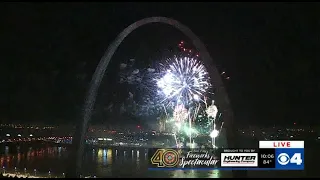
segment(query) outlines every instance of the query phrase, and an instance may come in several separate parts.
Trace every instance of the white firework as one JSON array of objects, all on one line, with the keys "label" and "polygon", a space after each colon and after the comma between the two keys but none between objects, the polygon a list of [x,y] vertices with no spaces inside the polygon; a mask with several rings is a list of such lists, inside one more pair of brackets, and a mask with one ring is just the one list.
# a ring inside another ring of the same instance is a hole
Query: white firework
[{"label": "white firework", "polygon": [[183,106],[185,105],[177,105],[175,109],[174,108],[173,116],[174,120],[179,123],[181,123],[187,119],[188,117],[188,110]]},{"label": "white firework", "polygon": [[208,117],[212,117],[215,121],[218,111],[217,107],[214,103],[214,100],[212,100],[212,104],[206,109],[206,114],[207,112]]},{"label": "white firework", "polygon": [[181,129],[186,119],[187,121],[188,117],[188,111],[184,106],[183,104],[179,104],[181,105],[177,105],[174,110],[173,115],[173,119],[175,120],[175,124],[177,128],[177,129],[174,130],[177,132],[179,132]]},{"label": "white firework", "polygon": [[206,92],[211,85],[209,81],[208,73],[205,67],[199,60],[192,58],[184,57],[180,58],[174,57],[172,60],[168,61],[168,65],[166,65],[165,73],[161,78],[157,80],[157,85],[161,90],[165,97],[165,99],[171,100],[182,101],[183,104],[187,104],[193,101],[198,101],[203,99]]}]

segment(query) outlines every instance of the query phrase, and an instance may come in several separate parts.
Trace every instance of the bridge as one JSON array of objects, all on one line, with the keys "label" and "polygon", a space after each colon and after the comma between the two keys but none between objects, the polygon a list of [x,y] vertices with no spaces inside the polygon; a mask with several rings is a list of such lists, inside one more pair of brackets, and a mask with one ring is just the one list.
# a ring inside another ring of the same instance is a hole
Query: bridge
[{"label": "bridge", "polygon": [[2,142],[3,144],[12,143],[29,142],[43,141],[44,142],[51,142],[67,144],[71,144],[72,142],[72,137],[66,136],[62,137],[45,137],[29,138],[22,138],[6,139],[2,139],[4,140],[0,141],[0,145]]}]

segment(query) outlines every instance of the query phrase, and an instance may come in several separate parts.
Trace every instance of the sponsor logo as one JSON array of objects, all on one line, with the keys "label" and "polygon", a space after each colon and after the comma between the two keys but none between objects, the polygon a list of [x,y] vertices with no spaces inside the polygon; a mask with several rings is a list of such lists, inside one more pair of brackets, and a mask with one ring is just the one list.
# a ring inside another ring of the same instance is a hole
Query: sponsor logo
[{"label": "sponsor logo", "polygon": [[256,153],[221,153],[221,167],[257,167],[258,165],[258,154]]}]

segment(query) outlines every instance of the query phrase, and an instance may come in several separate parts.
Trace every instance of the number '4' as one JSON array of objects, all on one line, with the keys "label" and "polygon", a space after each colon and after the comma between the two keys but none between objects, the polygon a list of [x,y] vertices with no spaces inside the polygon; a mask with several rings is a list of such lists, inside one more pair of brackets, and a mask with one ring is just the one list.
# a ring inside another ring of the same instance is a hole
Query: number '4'
[{"label": "number '4'", "polygon": [[291,157],[290,162],[290,163],[298,165],[301,165],[303,161],[302,162],[301,153],[296,153]]}]

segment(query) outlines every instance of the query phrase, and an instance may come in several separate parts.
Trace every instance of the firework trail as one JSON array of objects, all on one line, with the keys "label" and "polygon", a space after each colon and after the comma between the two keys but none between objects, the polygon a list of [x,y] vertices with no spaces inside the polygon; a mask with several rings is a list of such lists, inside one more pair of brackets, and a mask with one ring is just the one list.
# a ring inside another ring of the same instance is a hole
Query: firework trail
[{"label": "firework trail", "polygon": [[135,63],[135,59],[131,59],[128,61],[120,63],[119,82],[121,84],[127,84],[128,93],[127,102],[125,103],[125,107],[126,111],[129,111],[132,115],[139,116],[143,116],[158,115],[161,110],[161,104],[156,102],[159,102],[158,98],[155,94],[156,84],[155,86],[154,78],[158,76],[156,70],[150,67],[148,68],[138,68]]}]

